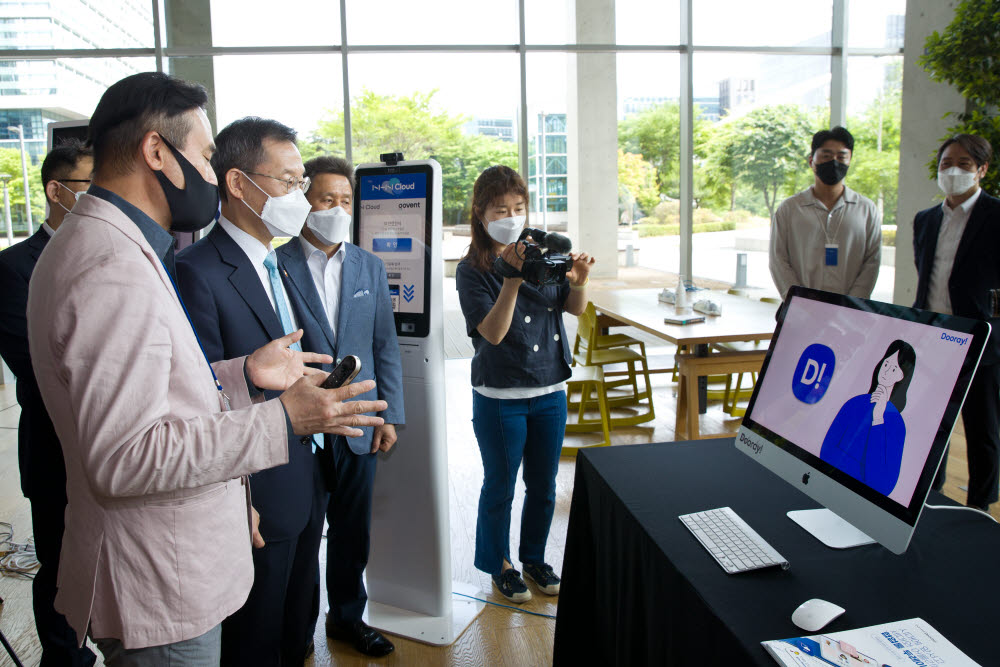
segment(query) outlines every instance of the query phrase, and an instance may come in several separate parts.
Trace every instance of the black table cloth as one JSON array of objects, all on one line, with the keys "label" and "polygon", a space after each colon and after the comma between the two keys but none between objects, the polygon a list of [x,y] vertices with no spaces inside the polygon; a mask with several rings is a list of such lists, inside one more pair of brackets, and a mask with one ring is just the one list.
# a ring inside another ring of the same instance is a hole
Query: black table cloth
[{"label": "black table cloth", "polygon": [[[775,665],[759,642],[807,634],[792,624],[789,616],[805,599],[822,598],[846,608],[846,613],[826,627],[825,631],[845,630],[915,617],[922,617],[973,659],[987,666],[995,658],[994,603],[1000,593],[1000,526],[974,512],[925,509],[907,552],[899,557],[877,544],[841,550],[827,548],[785,516],[788,510],[817,508],[818,504],[734,448],[732,438],[684,443],[668,443],[582,450],[578,455],[555,632],[554,663],[558,665]],[[775,568],[728,576],[677,517],[682,514],[729,505],[791,563],[788,571]],[[932,493],[931,504],[951,504],[945,497]]]}]

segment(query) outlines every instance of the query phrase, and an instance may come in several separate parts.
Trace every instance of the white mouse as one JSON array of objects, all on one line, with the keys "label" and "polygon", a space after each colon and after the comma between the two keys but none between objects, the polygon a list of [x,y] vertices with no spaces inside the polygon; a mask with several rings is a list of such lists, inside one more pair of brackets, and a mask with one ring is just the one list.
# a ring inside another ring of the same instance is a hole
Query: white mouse
[{"label": "white mouse", "polygon": [[845,612],[844,608],[821,599],[814,598],[804,602],[794,611],[791,617],[792,622],[800,628],[809,632],[817,632]]}]

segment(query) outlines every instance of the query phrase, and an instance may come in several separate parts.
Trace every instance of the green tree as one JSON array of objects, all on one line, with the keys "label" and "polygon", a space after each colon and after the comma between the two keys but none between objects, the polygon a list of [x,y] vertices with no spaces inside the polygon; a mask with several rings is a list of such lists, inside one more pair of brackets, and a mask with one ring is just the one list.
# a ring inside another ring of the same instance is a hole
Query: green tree
[{"label": "green tree", "polygon": [[[1000,146],[1000,115],[996,112],[1000,104],[1000,59],[997,48],[1000,43],[1000,0],[963,0],[956,8],[954,19],[941,34],[936,31],[925,41],[925,53],[917,60],[935,81],[948,83],[956,87],[966,99],[965,112],[953,114],[959,122],[948,130],[949,136],[958,133],[976,134],[985,138],[996,148]],[[991,168],[982,182],[983,189],[995,194],[1000,190],[1000,171]],[[936,176],[935,157],[931,157],[928,166],[932,178]]]},{"label": "green tree", "polygon": [[631,215],[632,209],[631,203],[636,203],[643,213],[650,213],[660,200],[659,193],[656,183],[656,175],[655,168],[640,155],[625,152],[619,148],[618,153],[618,177],[620,205],[624,205]]},{"label": "green tree", "polygon": [[733,121],[732,165],[733,173],[740,182],[762,193],[769,214],[773,217],[780,196],[794,188],[796,180],[804,169],[812,134],[809,114],[795,105],[762,106]]},{"label": "green tree", "polygon": [[[437,91],[404,95],[380,95],[366,89],[351,102],[352,158],[356,163],[377,162],[381,153],[399,150],[408,159],[436,159],[442,166],[443,204],[443,217],[446,223],[454,224],[468,219],[469,203],[474,182],[483,169],[494,164],[503,164],[517,169],[517,145],[488,137],[464,134],[463,128],[470,118],[434,110],[433,98]],[[345,150],[343,111],[329,111],[306,142],[299,142],[304,160],[323,153],[344,156]]]},{"label": "green tree", "polygon": [[[16,149],[0,148],[0,173],[6,173],[12,177],[7,185],[11,208],[10,212],[13,225],[16,231],[27,231],[22,167],[20,150]],[[41,168],[39,164],[35,165],[29,164],[28,168],[29,188],[32,206],[32,216],[34,227],[39,226],[44,220],[45,211],[44,207],[45,197],[40,175]],[[0,219],[0,228],[4,223]]]},{"label": "green tree", "polygon": [[855,138],[855,145],[849,174],[847,178],[850,187],[874,201],[882,212],[884,224],[895,224],[898,186],[898,169],[900,154],[901,84],[901,66],[895,65],[887,69],[886,83],[879,95],[859,117],[850,119],[849,127]]},{"label": "green tree", "polygon": [[643,111],[620,122],[618,129],[619,148],[626,153],[640,155],[655,168],[657,183],[661,192],[677,194],[679,174],[679,148],[680,144],[679,125],[679,104],[675,102],[666,102]]},{"label": "green tree", "polygon": [[733,119],[727,117],[714,124],[706,124],[695,137],[695,150],[697,154],[697,161],[695,171],[695,193],[699,205],[732,210],[736,209],[737,180],[734,168],[734,147],[737,139]]}]

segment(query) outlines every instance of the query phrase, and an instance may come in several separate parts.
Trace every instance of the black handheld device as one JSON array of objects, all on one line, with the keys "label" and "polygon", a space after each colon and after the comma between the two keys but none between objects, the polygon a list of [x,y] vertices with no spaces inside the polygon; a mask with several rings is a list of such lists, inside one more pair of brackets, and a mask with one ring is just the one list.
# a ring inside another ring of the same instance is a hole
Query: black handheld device
[{"label": "black handheld device", "polygon": [[357,356],[351,355],[345,356],[320,386],[322,389],[335,389],[350,383],[357,375],[361,369],[361,361]]}]

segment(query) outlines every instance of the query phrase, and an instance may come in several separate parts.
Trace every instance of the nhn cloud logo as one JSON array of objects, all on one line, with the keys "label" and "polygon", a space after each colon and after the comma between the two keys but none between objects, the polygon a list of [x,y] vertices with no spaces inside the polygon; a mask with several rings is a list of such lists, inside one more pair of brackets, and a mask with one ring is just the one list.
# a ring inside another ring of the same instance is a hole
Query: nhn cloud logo
[{"label": "nhn cloud logo", "polygon": [[821,400],[829,386],[835,370],[835,357],[831,348],[817,343],[807,347],[800,357],[792,379],[792,390],[795,397],[806,404],[814,404]]}]

